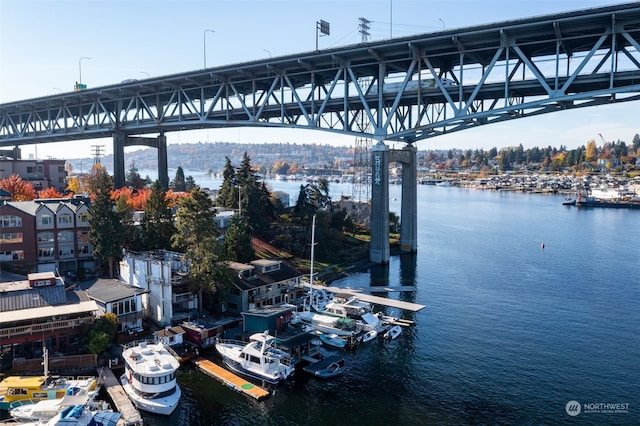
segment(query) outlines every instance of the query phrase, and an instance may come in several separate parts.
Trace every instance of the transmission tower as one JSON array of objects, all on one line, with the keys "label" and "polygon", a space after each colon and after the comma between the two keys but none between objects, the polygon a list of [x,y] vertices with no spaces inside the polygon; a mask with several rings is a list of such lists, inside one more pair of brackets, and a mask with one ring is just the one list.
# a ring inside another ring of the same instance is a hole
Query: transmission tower
[{"label": "transmission tower", "polygon": [[94,166],[98,165],[101,163],[100,159],[101,157],[104,153],[104,145],[92,145],[91,147],[93,152],[94,162]]},{"label": "transmission tower", "polygon": [[359,19],[359,32],[362,36],[362,42],[364,43],[370,40],[370,34],[369,32],[371,26],[369,25],[371,21],[365,18],[361,17]]}]

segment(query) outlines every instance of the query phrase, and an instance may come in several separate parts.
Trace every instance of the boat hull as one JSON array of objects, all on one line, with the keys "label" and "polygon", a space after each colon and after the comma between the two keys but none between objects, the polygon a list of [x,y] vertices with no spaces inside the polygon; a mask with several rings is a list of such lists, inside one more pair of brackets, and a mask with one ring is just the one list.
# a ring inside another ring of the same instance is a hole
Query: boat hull
[{"label": "boat hull", "polygon": [[123,378],[121,384],[127,395],[132,402],[138,409],[157,414],[164,415],[169,415],[173,413],[177,407],[181,396],[181,388],[176,384],[175,392],[171,395],[163,398],[151,399],[142,398],[141,396],[134,392],[131,386],[125,378]]}]

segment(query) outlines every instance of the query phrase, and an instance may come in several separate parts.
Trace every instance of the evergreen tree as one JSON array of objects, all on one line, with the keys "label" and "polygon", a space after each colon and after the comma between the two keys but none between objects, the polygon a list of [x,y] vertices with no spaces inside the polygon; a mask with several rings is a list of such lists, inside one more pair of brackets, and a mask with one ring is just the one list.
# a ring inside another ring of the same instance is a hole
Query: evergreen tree
[{"label": "evergreen tree", "polygon": [[126,178],[125,185],[135,189],[141,189],[146,187],[146,183],[144,179],[140,175],[134,161],[132,161]]},{"label": "evergreen tree", "polygon": [[151,192],[146,203],[145,214],[141,222],[142,234],[142,245],[144,250],[163,249],[171,249],[171,239],[176,230],[173,221],[172,212],[166,197],[166,193],[157,179],[151,187]]},{"label": "evergreen tree", "polygon": [[123,229],[123,247],[129,250],[139,250],[141,245],[140,238],[138,231],[134,225],[133,214],[133,208],[128,204],[126,195],[120,194],[116,201],[116,212],[118,213]]},{"label": "evergreen tree", "polygon": [[223,180],[216,199],[216,204],[221,207],[232,209],[236,209],[238,199],[236,181],[236,173],[231,163],[230,159],[227,156],[223,172]]},{"label": "evergreen tree", "polygon": [[171,189],[176,192],[185,192],[186,190],[186,184],[184,172],[181,166],[178,166],[175,176],[173,180],[170,185]]},{"label": "evergreen tree", "polygon": [[178,201],[178,209],[176,215],[176,232],[172,238],[173,246],[184,251],[184,258],[188,265],[188,275],[198,294],[200,311],[203,307],[203,292],[214,294],[220,291],[224,294],[230,283],[229,276],[225,267],[221,265],[221,249],[218,240],[219,233],[214,221],[215,215],[212,201],[202,189],[196,186],[189,194]]},{"label": "evergreen tree", "polygon": [[252,168],[250,158],[245,150],[240,168],[236,171],[236,182],[239,188],[240,194],[239,199],[241,215],[246,218],[246,222],[250,225],[253,234],[258,234],[267,227],[268,222],[263,210],[261,191],[259,185],[259,180]]},{"label": "evergreen tree", "polygon": [[238,215],[234,215],[231,219],[230,224],[224,238],[224,258],[231,261],[236,261],[245,263],[255,259],[255,251],[252,244],[252,237],[250,231],[250,227],[245,217],[241,217]]},{"label": "evergreen tree", "polygon": [[93,256],[102,266],[106,262],[108,266],[108,277],[114,277],[114,262],[119,261],[122,255],[122,250],[125,239],[125,228],[122,223],[122,217],[116,210],[115,204],[111,197],[111,192],[113,188],[113,184],[111,178],[103,168],[97,170],[95,176],[94,197],[89,208],[90,219],[89,220],[90,226],[89,239],[93,246]]}]

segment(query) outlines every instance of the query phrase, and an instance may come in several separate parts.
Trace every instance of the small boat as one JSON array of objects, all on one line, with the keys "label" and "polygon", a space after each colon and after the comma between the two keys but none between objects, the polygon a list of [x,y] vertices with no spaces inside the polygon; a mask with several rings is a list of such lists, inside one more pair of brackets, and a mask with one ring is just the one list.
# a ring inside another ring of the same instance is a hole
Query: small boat
[{"label": "small boat", "polygon": [[24,422],[43,420],[47,420],[52,418],[66,407],[86,404],[91,401],[97,394],[97,378],[89,378],[85,380],[76,380],[72,386],[68,388],[65,394],[62,398],[54,399],[48,399],[26,403],[26,401],[18,401],[11,404],[9,414],[14,418]]},{"label": "small boat", "polygon": [[[43,363],[44,371],[42,376],[9,376],[0,381],[0,410],[9,410],[17,407],[23,404],[32,404],[42,400],[60,399],[69,393],[75,393],[82,387],[88,387],[90,383],[93,383],[92,388],[86,391],[93,391],[97,386],[97,382],[95,377],[88,376],[68,377],[52,377],[49,373],[49,357],[48,348],[43,348]],[[71,388],[75,389],[70,391]]]},{"label": "small boat", "polygon": [[132,402],[138,409],[162,415],[170,415],[178,405],[181,395],[181,390],[176,380],[176,371],[180,366],[179,362],[166,348],[163,343],[153,343],[144,341],[133,343],[124,347],[122,356],[125,362],[125,371],[120,379],[122,387]]},{"label": "small boat", "polygon": [[395,325],[385,332],[384,337],[387,340],[393,340],[399,336],[402,332],[402,328],[398,325]]},{"label": "small boat", "polygon": [[361,343],[365,343],[370,341],[376,338],[378,334],[379,333],[375,330],[370,330],[359,337]]},{"label": "small boat", "polygon": [[568,197],[563,200],[562,205],[569,206],[575,206],[577,201],[576,198],[572,197]]},{"label": "small boat", "polygon": [[249,343],[231,339],[217,339],[215,347],[222,357],[225,364],[233,371],[256,380],[263,381],[273,385],[276,385],[292,377],[295,371],[294,362],[287,353],[275,347],[275,337],[271,336],[266,332],[251,334]]},{"label": "small boat", "polygon": [[[120,413],[107,410],[94,409],[87,405],[76,405],[67,407],[54,417],[45,423],[36,423],[37,425],[56,426],[92,426],[96,425],[109,426],[116,426],[121,416]],[[30,425],[33,423],[26,423]]]},{"label": "small boat", "polygon": [[344,347],[346,343],[345,342],[341,337],[336,334],[321,334],[320,333],[319,338],[325,344],[339,348],[343,348]]},{"label": "small boat", "polygon": [[315,371],[314,374],[315,377],[326,379],[327,378],[331,378],[340,375],[343,371],[343,367],[337,362],[333,362],[326,367]]}]

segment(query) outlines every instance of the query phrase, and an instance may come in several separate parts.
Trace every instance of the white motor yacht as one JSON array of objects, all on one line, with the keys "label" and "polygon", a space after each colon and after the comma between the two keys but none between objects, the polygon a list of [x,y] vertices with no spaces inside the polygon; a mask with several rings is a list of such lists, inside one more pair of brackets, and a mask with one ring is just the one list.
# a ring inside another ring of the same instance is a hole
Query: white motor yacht
[{"label": "white motor yacht", "polygon": [[125,346],[122,356],[125,363],[125,371],[121,378],[121,383],[125,391],[136,407],[142,410],[163,415],[170,415],[178,405],[181,395],[181,390],[177,382],[175,373],[180,365],[177,359],[166,349],[162,343],[153,343],[144,341]]}]

